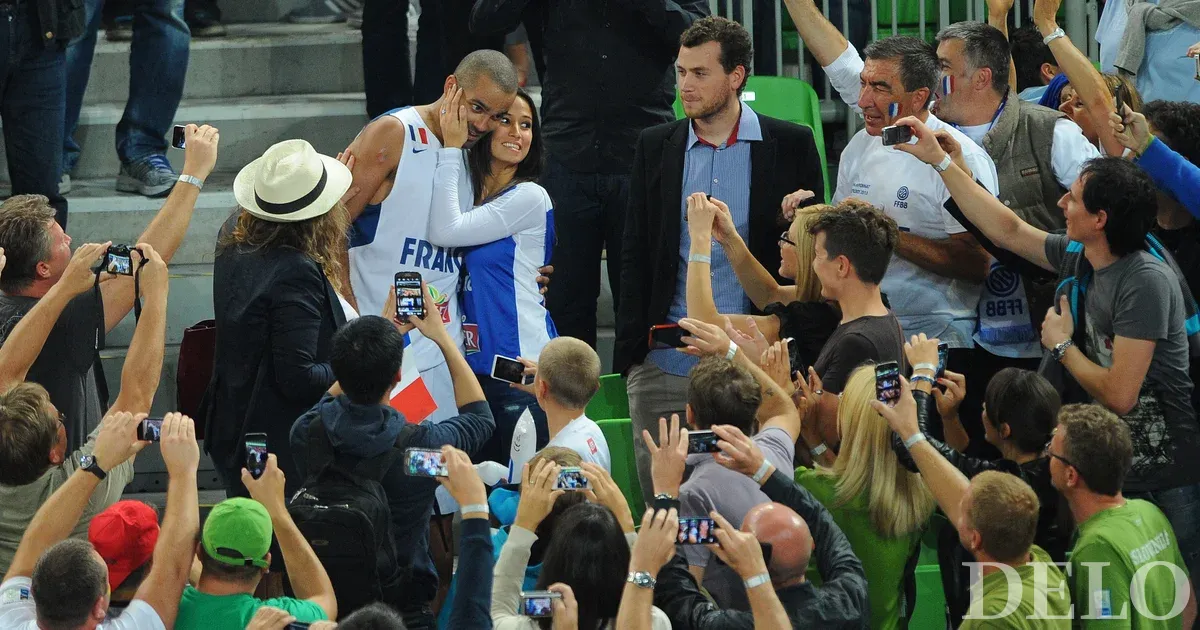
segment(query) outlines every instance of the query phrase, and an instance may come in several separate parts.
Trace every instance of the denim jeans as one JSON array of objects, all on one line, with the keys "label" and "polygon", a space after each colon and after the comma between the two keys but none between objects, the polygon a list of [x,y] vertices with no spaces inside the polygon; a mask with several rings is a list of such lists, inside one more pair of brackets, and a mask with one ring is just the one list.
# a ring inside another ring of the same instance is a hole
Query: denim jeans
[{"label": "denim jeans", "polygon": [[63,119],[64,46],[60,41],[42,39],[36,16],[36,4],[2,4],[0,8],[0,96],[0,118],[3,122],[3,136],[13,194],[39,194],[47,197],[56,210],[58,222],[66,229],[67,203],[57,191],[60,175]]},{"label": "denim jeans", "polygon": [[549,441],[546,413],[538,405],[535,397],[523,391],[510,387],[509,383],[495,379],[488,375],[477,375],[495,422],[495,431],[479,452],[471,455],[474,462],[493,461],[507,465],[510,459],[513,433],[518,420],[527,407],[530,411],[535,423],[537,438],[536,445],[538,450]]},{"label": "denim jeans", "polygon": [[[129,95],[123,115],[116,129],[116,151],[122,163],[130,164],[167,150],[166,134],[170,131],[183,91],[189,56],[190,33],[183,16],[184,0],[135,0],[133,7],[133,36],[129,60],[130,76]],[[84,0],[87,24],[83,35],[71,43],[66,52],[66,110],[62,158],[63,172],[70,172],[79,160],[81,149],[73,137],[78,124],[82,103],[89,78],[98,33],[102,20],[103,0]]]},{"label": "denim jeans", "polygon": [[1155,504],[1168,518],[1174,530],[1178,545],[1191,579],[1194,592],[1200,598],[1200,540],[1200,483],[1165,490],[1125,493],[1125,498],[1143,499]]},{"label": "denim jeans", "polygon": [[615,312],[620,293],[621,255],[625,215],[630,183],[630,175],[588,173],[571,170],[551,156],[547,158],[541,181],[554,203],[555,241],[552,262],[555,269],[547,296],[547,305],[559,335],[577,337],[595,348],[597,333],[597,304],[600,293],[600,263],[602,251],[607,247],[607,269]]}]

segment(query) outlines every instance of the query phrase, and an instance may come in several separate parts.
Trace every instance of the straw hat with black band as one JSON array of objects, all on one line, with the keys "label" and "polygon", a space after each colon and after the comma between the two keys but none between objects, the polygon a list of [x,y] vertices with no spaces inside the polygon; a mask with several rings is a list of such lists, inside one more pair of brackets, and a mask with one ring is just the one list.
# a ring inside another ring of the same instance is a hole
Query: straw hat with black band
[{"label": "straw hat with black band", "polygon": [[246,165],[238,174],[234,183],[235,198],[241,207],[254,216],[265,221],[288,223],[304,221],[322,216],[335,206],[351,186],[352,176],[348,168],[335,158],[319,154],[307,141],[296,139],[281,142],[272,146],[259,158]]}]

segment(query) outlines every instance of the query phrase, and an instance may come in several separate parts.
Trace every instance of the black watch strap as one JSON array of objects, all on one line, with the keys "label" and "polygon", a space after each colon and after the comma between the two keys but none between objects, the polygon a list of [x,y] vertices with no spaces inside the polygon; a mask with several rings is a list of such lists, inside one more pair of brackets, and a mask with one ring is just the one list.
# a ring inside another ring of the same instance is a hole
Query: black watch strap
[{"label": "black watch strap", "polygon": [[94,474],[98,479],[103,480],[106,478],[107,474],[100,466],[97,460],[93,457],[89,456],[90,463],[84,468],[85,471]]}]

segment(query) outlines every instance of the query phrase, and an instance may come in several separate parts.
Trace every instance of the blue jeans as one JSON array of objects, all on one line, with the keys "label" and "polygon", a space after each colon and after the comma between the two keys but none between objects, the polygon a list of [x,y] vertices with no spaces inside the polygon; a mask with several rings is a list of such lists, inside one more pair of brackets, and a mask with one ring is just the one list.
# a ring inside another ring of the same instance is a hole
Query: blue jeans
[{"label": "blue jeans", "polygon": [[15,5],[0,4],[0,118],[3,122],[3,136],[13,194],[39,194],[47,197],[56,210],[58,222],[66,229],[67,203],[57,192],[60,175],[63,120],[64,51],[62,43],[54,40],[43,41],[36,19],[36,3]]},{"label": "blue jeans", "polygon": [[523,391],[510,387],[509,383],[495,379],[488,375],[476,374],[495,420],[495,431],[479,452],[473,454],[473,462],[492,461],[507,465],[510,459],[512,438],[516,423],[527,407],[534,419],[537,435],[537,449],[543,447],[549,440],[546,414],[538,405],[535,397]]},{"label": "blue jeans", "polygon": [[[133,39],[131,44],[129,96],[123,115],[116,129],[116,151],[122,163],[130,164],[167,150],[166,135],[171,128],[183,91],[189,55],[190,32],[183,16],[184,0],[135,0],[134,5]],[[87,24],[83,36],[71,43],[66,52],[66,110],[62,158],[63,172],[71,172],[79,159],[81,149],[73,137],[78,124],[84,93],[87,86],[102,14],[103,0],[84,0]]]},{"label": "blue jeans", "polygon": [[1179,548],[1190,575],[1194,592],[1200,598],[1200,483],[1170,489],[1147,492],[1125,493],[1126,498],[1144,499],[1153,503],[1167,516],[1174,530]]}]

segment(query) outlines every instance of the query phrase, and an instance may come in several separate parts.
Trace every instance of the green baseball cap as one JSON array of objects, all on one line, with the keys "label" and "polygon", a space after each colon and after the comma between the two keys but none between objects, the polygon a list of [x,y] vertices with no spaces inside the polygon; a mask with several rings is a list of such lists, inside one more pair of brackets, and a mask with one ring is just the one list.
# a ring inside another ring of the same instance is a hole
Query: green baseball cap
[{"label": "green baseball cap", "polygon": [[263,505],[251,499],[238,497],[224,500],[213,508],[204,525],[202,535],[202,546],[210,557],[225,564],[236,566],[255,566],[266,569],[269,565],[265,559],[271,545],[273,530],[270,516]]}]

